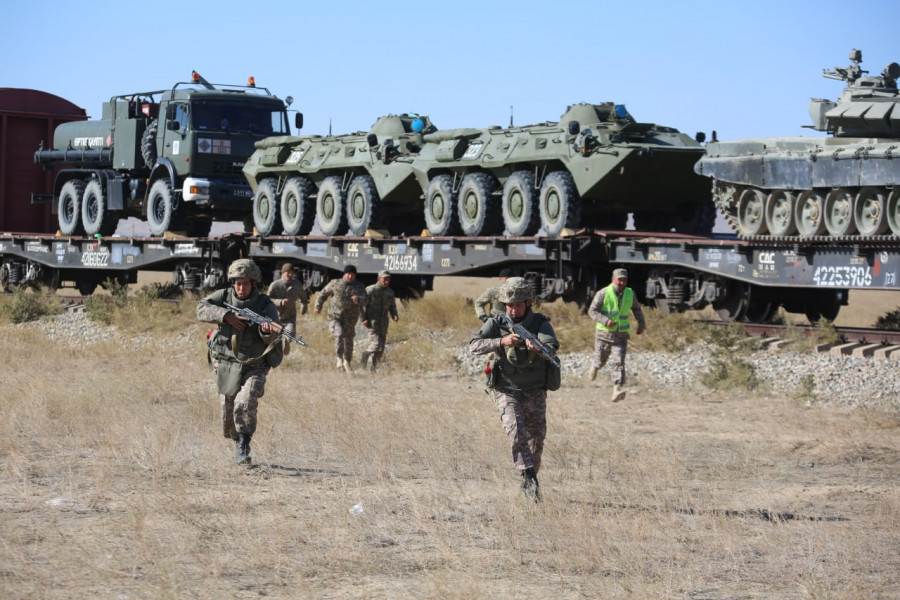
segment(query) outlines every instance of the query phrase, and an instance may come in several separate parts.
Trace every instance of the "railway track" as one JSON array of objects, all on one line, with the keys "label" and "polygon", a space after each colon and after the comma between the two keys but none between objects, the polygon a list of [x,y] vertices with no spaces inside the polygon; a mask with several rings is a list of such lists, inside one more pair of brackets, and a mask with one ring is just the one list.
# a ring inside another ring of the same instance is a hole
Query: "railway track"
[{"label": "railway track", "polygon": [[[832,326],[840,341],[836,343],[823,343],[816,346],[816,351],[837,356],[846,355],[864,357],[900,359],[900,330],[893,330],[837,326]],[[808,325],[797,325],[787,326],[778,324],[758,323],[742,323],[741,325],[749,335],[766,339],[766,346],[774,352],[790,346],[792,340],[796,339],[798,333],[810,337],[814,336],[821,337],[822,329]],[[724,326],[728,324],[720,321],[702,321],[712,326]]]}]

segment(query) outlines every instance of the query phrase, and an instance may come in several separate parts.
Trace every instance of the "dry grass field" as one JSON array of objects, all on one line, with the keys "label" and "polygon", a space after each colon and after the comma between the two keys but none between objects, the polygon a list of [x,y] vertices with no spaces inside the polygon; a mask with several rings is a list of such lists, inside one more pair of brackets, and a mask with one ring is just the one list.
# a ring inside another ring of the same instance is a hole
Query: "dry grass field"
[{"label": "dry grass field", "polygon": [[[736,390],[664,389],[643,381],[622,403],[610,404],[606,380],[590,383],[570,375],[548,401],[549,430],[541,478],[544,502],[532,505],[519,493],[498,416],[479,379],[459,372],[455,355],[472,334],[463,297],[441,292],[434,298],[404,305],[389,338],[388,363],[378,375],[335,373],[324,318],[310,316],[297,325],[312,347],[294,352],[269,378],[249,469],[233,464],[231,444],[220,435],[216,390],[201,350],[207,327],[191,320],[191,303],[130,319],[117,338],[80,347],[51,341],[39,327],[3,326],[0,337],[2,408],[0,424],[0,598],[594,598],[815,599],[900,598],[900,415],[815,405]],[[563,311],[553,322],[566,332],[572,317]]]}]

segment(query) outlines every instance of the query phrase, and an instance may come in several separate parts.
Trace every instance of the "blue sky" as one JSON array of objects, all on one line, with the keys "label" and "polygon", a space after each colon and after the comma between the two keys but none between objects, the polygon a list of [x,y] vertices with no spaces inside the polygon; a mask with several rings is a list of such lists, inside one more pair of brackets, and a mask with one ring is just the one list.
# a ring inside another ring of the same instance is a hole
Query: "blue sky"
[{"label": "blue sky", "polygon": [[254,2],[209,1],[176,3],[18,2],[7,5],[0,23],[1,86],[38,89],[64,97],[98,117],[102,102],[117,94],[161,89],[188,78],[193,68],[215,83],[243,83],[250,74],[279,97],[294,96],[294,108],[304,112],[307,134],[326,134],[331,120],[334,134],[365,130],[382,114],[409,112],[428,114],[440,129],[508,124],[512,105],[518,125],[558,119],[569,103],[611,101],[626,104],[636,119],[675,127],[688,133],[717,130],[719,139],[785,135],[818,135],[800,126],[811,123],[806,107],[811,97],[837,98],[843,84],[821,78],[822,67],[847,66],[850,48],[863,50],[863,68],[877,75],[887,63],[900,60],[897,32],[900,3],[895,0],[862,0],[852,3],[829,0],[685,1],[565,1],[343,2],[266,1]]}]

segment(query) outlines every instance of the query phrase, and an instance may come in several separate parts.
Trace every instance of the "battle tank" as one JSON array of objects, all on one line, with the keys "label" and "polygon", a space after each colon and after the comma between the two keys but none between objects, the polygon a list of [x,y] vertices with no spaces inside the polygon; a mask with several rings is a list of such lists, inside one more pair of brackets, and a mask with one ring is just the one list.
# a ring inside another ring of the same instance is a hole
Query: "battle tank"
[{"label": "battle tank", "polygon": [[830,134],[827,138],[790,137],[740,140],[707,144],[707,155],[695,165],[696,173],[713,178],[713,201],[739,236],[746,239],[783,239],[860,240],[900,235],[900,187],[900,166],[897,140],[900,136],[900,98],[897,87],[900,65],[891,62],[879,76],[872,77],[859,67],[863,53],[855,49],[850,52],[851,66],[822,71],[825,78],[846,81],[846,86],[837,102],[823,99],[812,99],[808,108],[814,124],[810,128]]},{"label": "battle tank", "polygon": [[[629,213],[633,213],[636,229],[709,234],[715,221],[715,211],[707,181],[692,172],[692,166],[704,153],[701,143],[675,129],[636,121],[622,104],[579,104],[569,107],[558,122],[507,128],[437,130],[428,118],[411,115],[381,117],[369,132],[342,136],[278,138],[257,142],[257,150],[243,169],[254,190],[254,217],[258,232],[279,232],[272,215],[280,215],[282,228],[287,234],[306,233],[312,226],[312,201],[316,203],[316,218],[323,234],[364,234],[367,229],[385,228],[399,234],[398,222],[410,232],[422,223],[431,235],[535,235],[540,229],[553,236],[581,227],[625,229]],[[294,214],[308,215],[299,228]]]}]

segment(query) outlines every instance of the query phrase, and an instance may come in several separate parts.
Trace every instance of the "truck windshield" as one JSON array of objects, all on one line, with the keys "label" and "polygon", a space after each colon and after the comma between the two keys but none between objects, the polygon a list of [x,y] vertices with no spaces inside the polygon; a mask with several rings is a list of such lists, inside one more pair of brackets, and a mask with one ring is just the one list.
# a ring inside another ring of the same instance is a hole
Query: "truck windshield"
[{"label": "truck windshield", "polygon": [[191,121],[193,129],[199,131],[217,131],[231,133],[245,133],[264,136],[277,135],[286,135],[289,131],[285,112],[283,108],[268,104],[247,102],[198,100],[192,102]]}]

